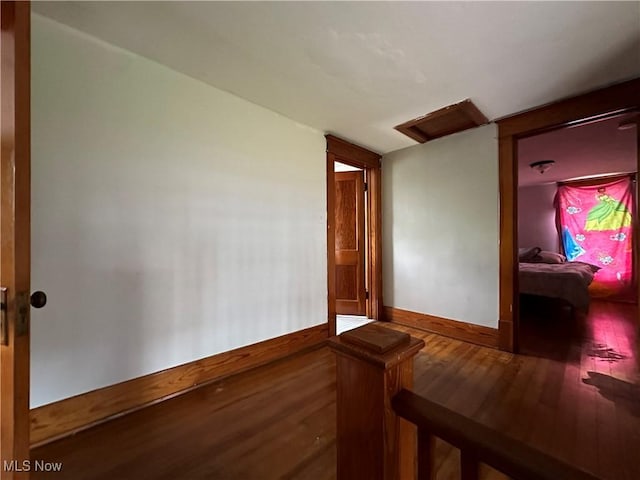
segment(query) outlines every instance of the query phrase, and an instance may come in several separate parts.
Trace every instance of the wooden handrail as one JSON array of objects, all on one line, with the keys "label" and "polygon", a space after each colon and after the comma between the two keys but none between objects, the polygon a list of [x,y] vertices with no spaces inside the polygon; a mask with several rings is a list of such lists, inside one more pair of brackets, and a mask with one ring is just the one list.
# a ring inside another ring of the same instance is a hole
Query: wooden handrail
[{"label": "wooden handrail", "polygon": [[433,436],[438,437],[460,449],[462,461],[462,478],[477,478],[477,468],[480,461],[515,479],[522,480],[599,480],[594,475],[563,462],[506,435],[499,431],[492,429],[403,388],[393,398],[392,405],[395,412],[418,427],[418,479],[432,479],[432,464]]},{"label": "wooden handrail", "polygon": [[373,323],[330,339],[329,344],[336,354],[337,384],[337,480],[414,480],[431,480],[435,479],[434,456],[435,437],[438,437],[460,449],[461,480],[478,480],[480,463],[484,463],[517,480],[599,480],[595,476],[548,455],[506,435],[411,392],[413,380],[413,358],[424,345],[424,341]]}]

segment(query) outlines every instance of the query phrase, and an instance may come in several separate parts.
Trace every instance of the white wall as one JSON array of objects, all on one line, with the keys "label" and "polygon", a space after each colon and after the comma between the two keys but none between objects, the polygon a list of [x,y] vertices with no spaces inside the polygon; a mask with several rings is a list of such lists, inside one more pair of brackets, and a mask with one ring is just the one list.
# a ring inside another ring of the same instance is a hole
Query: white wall
[{"label": "white wall", "polygon": [[518,190],[518,241],[519,247],[538,247],[548,251],[559,252],[559,238],[556,226],[556,213],[554,205],[554,199],[557,189],[556,183],[521,187]]},{"label": "white wall", "polygon": [[382,160],[383,177],[383,276],[385,305],[465,322],[497,328],[498,314],[498,270],[499,214],[497,130],[494,123],[385,155]]},{"label": "white wall", "polygon": [[33,19],[32,46],[32,186],[32,288],[47,291],[49,304],[32,315],[32,350],[31,403],[33,407],[221,352],[326,322],[326,232],[325,141],[321,133],[148,60],[109,45],[36,15]]}]

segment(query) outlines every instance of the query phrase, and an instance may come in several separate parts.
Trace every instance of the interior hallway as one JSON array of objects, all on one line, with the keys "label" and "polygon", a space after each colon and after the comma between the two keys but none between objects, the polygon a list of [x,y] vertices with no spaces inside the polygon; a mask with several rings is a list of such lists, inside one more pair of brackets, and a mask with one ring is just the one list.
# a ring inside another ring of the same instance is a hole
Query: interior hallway
[{"label": "interior hallway", "polygon": [[[32,459],[64,462],[62,473],[32,472],[32,479],[48,478],[81,480],[116,479],[299,479],[318,480],[335,478],[335,362],[330,349],[323,347],[213,384],[33,450]],[[514,355],[403,327],[395,327],[425,339],[426,346],[416,358],[416,392],[592,472],[607,480],[635,480],[640,477],[640,464],[636,459],[640,446],[640,381],[636,307],[604,303],[594,303],[586,320],[588,334],[572,340],[564,350],[550,348],[535,355]],[[441,443],[437,446],[438,479],[457,479],[457,452]],[[483,478],[500,478],[489,472]]]}]

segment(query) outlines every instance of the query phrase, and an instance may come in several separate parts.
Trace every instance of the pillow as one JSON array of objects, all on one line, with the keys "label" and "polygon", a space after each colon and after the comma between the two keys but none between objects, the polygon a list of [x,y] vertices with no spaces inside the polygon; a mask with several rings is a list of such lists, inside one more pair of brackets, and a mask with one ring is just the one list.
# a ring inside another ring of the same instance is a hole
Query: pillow
[{"label": "pillow", "polygon": [[541,251],[531,259],[527,262],[534,263],[558,264],[566,262],[566,257],[561,254],[549,251]]},{"label": "pillow", "polygon": [[530,247],[528,248],[519,248],[518,255],[519,253],[519,261],[523,262],[527,262],[529,261],[534,257],[541,251],[541,247]]}]

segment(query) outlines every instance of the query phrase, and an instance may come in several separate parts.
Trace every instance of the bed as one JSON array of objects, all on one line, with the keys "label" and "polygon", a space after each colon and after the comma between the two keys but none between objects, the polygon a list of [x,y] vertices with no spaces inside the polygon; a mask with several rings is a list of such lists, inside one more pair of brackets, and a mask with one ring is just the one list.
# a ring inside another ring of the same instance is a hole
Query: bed
[{"label": "bed", "polygon": [[600,267],[588,263],[576,261],[570,262],[561,254],[543,250],[539,247],[519,248],[519,276],[520,294],[540,296],[564,300],[576,309],[588,311],[590,299],[588,288]]},{"label": "bed", "polygon": [[588,289],[599,267],[586,263],[576,261],[559,263],[531,263],[520,261],[519,266],[519,286],[520,294],[526,294],[563,299],[577,309],[588,311],[590,297]]}]

